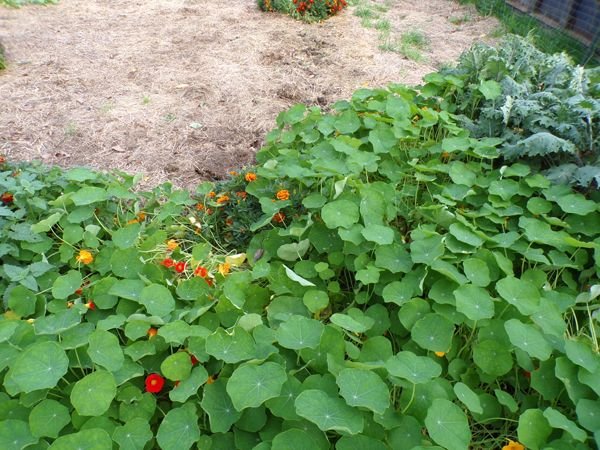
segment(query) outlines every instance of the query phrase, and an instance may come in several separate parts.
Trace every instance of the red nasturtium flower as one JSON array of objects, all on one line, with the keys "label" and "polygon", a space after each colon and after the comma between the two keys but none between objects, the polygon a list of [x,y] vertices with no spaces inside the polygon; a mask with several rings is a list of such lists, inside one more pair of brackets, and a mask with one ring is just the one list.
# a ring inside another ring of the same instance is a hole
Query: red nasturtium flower
[{"label": "red nasturtium flower", "polygon": [[284,213],[280,212],[278,212],[273,216],[272,220],[275,222],[280,223],[284,223],[286,217]]},{"label": "red nasturtium flower", "polygon": [[289,191],[284,189],[280,190],[276,193],[276,198],[279,200],[288,200],[290,197]]},{"label": "red nasturtium flower", "polygon": [[203,278],[206,278],[208,275],[208,271],[205,267],[201,266],[198,266],[194,271],[194,275],[199,276]]},{"label": "red nasturtium flower", "polygon": [[83,287],[78,288],[75,292],[75,294],[80,296],[81,294],[82,296],[83,291]]},{"label": "red nasturtium flower", "polygon": [[169,258],[165,258],[161,263],[164,267],[169,268],[173,267],[175,265],[175,261],[173,259]]},{"label": "red nasturtium flower", "polygon": [[13,202],[14,198],[13,194],[8,192],[4,192],[0,197],[0,199],[5,205]]},{"label": "red nasturtium flower", "polygon": [[96,307],[95,303],[91,300],[86,303],[85,302],[85,307],[90,310],[95,310],[96,308]]},{"label": "red nasturtium flower", "polygon": [[179,273],[181,273],[185,271],[186,266],[186,262],[182,261],[175,263],[175,271]]},{"label": "red nasturtium flower", "polygon": [[165,381],[163,377],[158,374],[154,373],[145,378],[145,383],[146,391],[152,393],[157,393],[161,391],[164,385]]},{"label": "red nasturtium flower", "polygon": [[190,358],[192,366],[194,366],[199,363],[199,361],[194,355],[190,354]]}]

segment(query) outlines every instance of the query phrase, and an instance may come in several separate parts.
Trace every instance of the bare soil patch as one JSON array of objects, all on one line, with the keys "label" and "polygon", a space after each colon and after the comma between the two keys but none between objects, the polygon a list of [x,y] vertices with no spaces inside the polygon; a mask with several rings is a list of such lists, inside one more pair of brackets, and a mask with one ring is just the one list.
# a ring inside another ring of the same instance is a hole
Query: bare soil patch
[{"label": "bare soil patch", "polygon": [[457,27],[447,19],[465,13],[465,8],[450,0],[395,1],[386,16],[396,29],[419,29],[431,40],[426,63],[415,63],[400,55],[379,50],[376,30],[363,28],[351,8],[321,24],[307,25],[285,16],[260,12],[254,0],[211,2],[207,0],[63,0],[56,6],[23,8],[19,10],[0,9],[0,41],[5,45],[10,68],[0,73],[0,153],[17,160],[37,159],[64,166],[84,165],[102,169],[120,169],[133,173],[144,172],[148,185],[169,180],[180,186],[191,186],[201,180],[222,178],[229,169],[249,164],[279,112],[298,102],[324,106],[351,95],[360,86],[381,86],[391,82],[414,84],[441,64],[453,61],[475,41],[483,39],[496,25],[495,19],[478,17],[473,11],[471,20]]}]

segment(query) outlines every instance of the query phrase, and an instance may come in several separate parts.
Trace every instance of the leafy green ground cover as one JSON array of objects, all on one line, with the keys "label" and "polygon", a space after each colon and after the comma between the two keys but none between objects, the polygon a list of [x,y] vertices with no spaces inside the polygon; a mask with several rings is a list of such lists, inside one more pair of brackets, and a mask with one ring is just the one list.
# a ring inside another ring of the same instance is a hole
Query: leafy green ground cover
[{"label": "leafy green ground cover", "polygon": [[[254,166],[233,174],[227,182],[201,184],[194,193],[163,185],[150,192],[133,192],[136,178],[125,174],[106,175],[81,168],[67,170],[2,162],[0,177],[0,256],[0,287],[4,313],[0,320],[0,448],[167,449],[426,449],[593,449],[600,443],[600,372],[598,312],[600,293],[600,200],[597,189],[581,191],[550,181],[529,159],[510,160],[504,156],[505,137],[471,135],[450,96],[441,96],[430,79],[421,90],[394,84],[385,89],[361,89],[327,113],[300,104],[281,114]],[[487,98],[496,85],[484,82],[472,88]]]},{"label": "leafy green ground cover", "polygon": [[275,11],[287,14],[297,19],[309,22],[317,22],[322,21],[339,12],[347,6],[346,0],[258,0],[258,5],[261,10],[270,12]]}]

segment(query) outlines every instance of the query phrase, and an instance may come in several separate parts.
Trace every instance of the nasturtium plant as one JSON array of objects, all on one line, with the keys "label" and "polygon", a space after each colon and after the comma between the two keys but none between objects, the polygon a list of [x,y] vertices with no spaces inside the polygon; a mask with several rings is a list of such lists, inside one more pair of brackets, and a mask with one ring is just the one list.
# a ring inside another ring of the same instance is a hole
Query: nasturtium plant
[{"label": "nasturtium plant", "polygon": [[[521,108],[532,105],[503,72],[514,56],[504,46],[488,60],[464,56],[457,72],[427,75],[424,86],[360,89],[327,111],[298,104],[280,115],[254,165],[237,171],[221,182],[200,184],[193,192],[176,189],[168,183],[147,191],[135,190],[139,176],[106,174],[83,168],[63,169],[0,161],[0,295],[3,299],[0,320],[0,439],[2,448],[100,449],[273,448],[465,449],[474,448],[591,449],[597,447],[600,385],[598,303],[600,299],[600,198],[589,169],[574,171],[579,188],[558,184],[548,165],[564,162],[590,136],[574,135],[536,120]],[[531,53],[539,67],[518,66],[516,81],[539,89],[535,103],[559,96],[564,107],[582,114],[568,117],[574,133],[595,109],[576,96],[566,98],[555,89],[599,79],[596,73],[555,67]],[[542,144],[558,159],[536,163]],[[598,99],[598,89],[581,85],[582,95]],[[557,113],[548,106],[543,117]]]}]

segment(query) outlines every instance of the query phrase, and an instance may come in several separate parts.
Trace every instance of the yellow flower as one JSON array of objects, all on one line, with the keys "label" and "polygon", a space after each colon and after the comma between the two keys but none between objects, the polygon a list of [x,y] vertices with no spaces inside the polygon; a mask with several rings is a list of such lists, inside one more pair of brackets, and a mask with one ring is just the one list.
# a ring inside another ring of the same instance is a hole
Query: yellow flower
[{"label": "yellow flower", "polygon": [[168,250],[172,251],[176,249],[180,245],[173,239],[169,239],[166,244],[168,249]]},{"label": "yellow flower", "polygon": [[434,352],[436,356],[440,357],[444,357],[446,353],[442,351],[437,351],[435,352]]},{"label": "yellow flower", "polygon": [[289,191],[284,189],[280,190],[276,193],[276,198],[279,200],[288,200],[290,196]]},{"label": "yellow flower", "polygon": [[218,272],[223,276],[225,276],[230,273],[231,266],[228,262],[221,264],[218,265]]},{"label": "yellow flower", "polygon": [[88,250],[84,250],[82,249],[76,257],[77,261],[83,264],[90,264],[94,259],[93,255]]},{"label": "yellow flower", "polygon": [[513,441],[509,439],[508,442],[508,444],[502,447],[502,450],[525,450],[525,447],[521,444],[518,442]]}]

